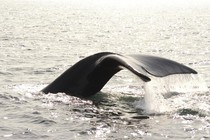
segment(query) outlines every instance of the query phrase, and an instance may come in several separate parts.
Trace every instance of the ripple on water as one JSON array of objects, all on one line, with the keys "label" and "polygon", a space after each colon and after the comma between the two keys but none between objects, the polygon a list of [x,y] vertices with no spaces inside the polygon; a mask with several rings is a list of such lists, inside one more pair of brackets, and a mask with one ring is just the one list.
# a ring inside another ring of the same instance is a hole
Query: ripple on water
[{"label": "ripple on water", "polygon": [[[21,102],[27,106],[29,103],[36,108],[31,110],[25,111],[26,115],[21,117],[22,123],[26,125],[26,127],[21,129],[21,134],[19,130],[13,131],[16,133],[5,133],[5,136],[13,137],[19,135],[21,135],[17,137],[26,138],[30,137],[35,138],[47,138],[54,133],[58,135],[62,133],[67,135],[71,134],[76,138],[118,138],[140,138],[144,137],[151,138],[152,136],[177,138],[177,135],[170,135],[169,132],[159,135],[152,133],[160,131],[148,131],[148,129],[156,125],[156,121],[148,123],[147,121],[142,121],[146,119],[150,120],[156,117],[156,115],[164,116],[169,114],[169,118],[180,120],[184,119],[186,121],[190,119],[189,115],[198,116],[200,120],[208,114],[201,115],[201,109],[202,99],[206,103],[209,99],[204,92],[198,94],[198,90],[203,88],[194,86],[190,92],[188,87],[183,91],[179,91],[174,94],[174,89],[183,89],[179,87],[175,88],[176,84],[169,88],[165,86],[161,92],[166,92],[162,97],[166,102],[161,105],[167,104],[170,110],[165,110],[161,113],[157,111],[151,115],[147,116],[148,112],[146,113],[144,95],[149,93],[143,93],[142,88],[139,94],[136,86],[128,86],[124,88],[122,93],[120,92],[120,88],[107,89],[109,93],[99,93],[95,96],[86,100],[75,97],[69,96],[63,93],[53,94],[45,94],[38,92],[43,85],[30,85],[14,85],[14,90],[19,92],[19,97],[22,101],[23,95],[27,102]],[[203,127],[185,129],[187,133],[194,132],[193,129],[200,133],[202,132],[200,129],[207,131],[210,125],[203,125]],[[178,113],[178,116],[185,116],[181,118],[176,117],[172,118],[171,114]],[[200,104],[198,109],[193,108],[197,102],[199,98]],[[157,95],[157,90],[150,90],[152,96]],[[45,128],[45,131],[48,131],[46,135],[38,129]],[[159,107],[159,103],[150,101],[154,105]],[[28,128],[32,131],[24,133],[27,128]],[[208,104],[202,104],[203,108],[207,106],[208,108]],[[196,118],[192,118],[192,121],[196,121]],[[207,118],[204,122],[210,122]],[[157,86],[156,83],[150,87]],[[184,87],[183,82],[180,86]],[[169,89],[173,92],[168,93]],[[205,132],[205,137],[209,137],[208,136]],[[155,101],[160,99],[154,98]],[[158,84],[162,84],[159,80]],[[120,130],[121,135],[118,134]],[[182,83],[184,78],[181,79]],[[151,96],[149,100],[152,100]],[[170,119],[166,120],[170,122]],[[162,124],[160,125],[164,126],[166,125]],[[171,124],[174,126],[177,124]],[[136,102],[136,104],[132,104]],[[183,120],[183,124],[185,125]]]}]

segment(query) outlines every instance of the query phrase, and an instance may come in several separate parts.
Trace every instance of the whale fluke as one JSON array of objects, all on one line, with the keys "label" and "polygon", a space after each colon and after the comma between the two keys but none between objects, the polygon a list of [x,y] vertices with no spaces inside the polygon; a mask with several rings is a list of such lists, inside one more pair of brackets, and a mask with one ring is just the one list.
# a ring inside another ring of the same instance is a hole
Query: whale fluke
[{"label": "whale fluke", "polygon": [[74,65],[68,69],[56,79],[41,91],[47,93],[54,93],[63,92],[69,95],[80,97],[88,97],[93,95],[100,91],[103,87],[110,79],[112,76],[124,68],[125,68],[137,75],[141,79],[146,82],[150,81],[152,76],[158,77],[162,77],[173,74],[197,74],[196,71],[186,66],[174,61],[163,58],[153,56],[143,55],[122,55],[114,53],[108,52],[102,52],[90,56],[83,59],[78,62]]}]

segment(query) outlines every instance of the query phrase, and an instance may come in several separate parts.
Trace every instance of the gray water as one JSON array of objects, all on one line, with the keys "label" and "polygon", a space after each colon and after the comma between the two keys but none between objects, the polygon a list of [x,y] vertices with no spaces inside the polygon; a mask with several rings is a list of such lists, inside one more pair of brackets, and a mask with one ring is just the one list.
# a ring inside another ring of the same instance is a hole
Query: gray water
[{"label": "gray water", "polygon": [[[0,108],[0,139],[6,140],[31,139],[156,139],[160,140],[167,139],[210,139],[210,67],[210,2],[206,0],[196,1],[197,0],[173,1],[169,2],[164,0],[153,1],[121,0],[106,1],[100,0],[16,0],[0,0]],[[184,64],[198,71],[199,75],[180,75],[162,78],[155,78],[149,83],[144,83],[137,77],[125,70],[113,77],[100,93],[90,99],[84,100],[66,95],[62,93],[45,95],[38,92],[68,68],[78,61],[87,56],[102,51],[107,51],[125,54],[145,54],[159,56],[174,60]]]}]

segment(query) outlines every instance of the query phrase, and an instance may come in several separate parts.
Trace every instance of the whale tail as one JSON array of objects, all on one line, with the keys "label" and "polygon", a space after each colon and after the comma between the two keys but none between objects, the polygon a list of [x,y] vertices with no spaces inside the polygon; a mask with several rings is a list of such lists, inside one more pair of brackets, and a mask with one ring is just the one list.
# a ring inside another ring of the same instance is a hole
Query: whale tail
[{"label": "whale tail", "polygon": [[68,69],[56,79],[41,91],[47,93],[52,93],[63,92],[67,94],[79,97],[88,97],[93,95],[100,91],[103,87],[111,78],[115,74],[121,70],[125,68],[135,74],[144,81],[147,82],[151,80],[151,75],[158,77],[162,77],[173,74],[197,74],[196,71],[184,65],[168,59],[153,56],[143,55],[122,55],[114,53],[106,52],[101,52],[103,53],[98,53],[85,58],[81,60],[74,65]]}]

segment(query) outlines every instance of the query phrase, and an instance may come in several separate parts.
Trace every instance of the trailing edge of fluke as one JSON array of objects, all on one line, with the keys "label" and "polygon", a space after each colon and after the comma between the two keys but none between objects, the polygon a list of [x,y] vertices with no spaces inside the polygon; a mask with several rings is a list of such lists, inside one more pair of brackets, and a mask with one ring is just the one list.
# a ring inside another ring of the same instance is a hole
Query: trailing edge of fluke
[{"label": "trailing edge of fluke", "polygon": [[115,74],[124,68],[128,69],[130,71],[146,82],[150,81],[152,76],[158,77],[162,77],[174,74],[197,74],[196,71],[184,65],[174,61],[163,58],[152,56],[136,54],[137,55],[122,55],[114,53],[108,52],[102,52],[87,57],[81,60],[68,69],[56,79],[41,91],[45,93],[54,93],[63,92],[69,95],[86,98],[93,95],[100,91],[103,87],[111,78]]}]

